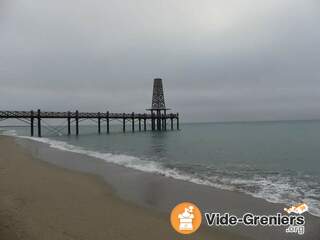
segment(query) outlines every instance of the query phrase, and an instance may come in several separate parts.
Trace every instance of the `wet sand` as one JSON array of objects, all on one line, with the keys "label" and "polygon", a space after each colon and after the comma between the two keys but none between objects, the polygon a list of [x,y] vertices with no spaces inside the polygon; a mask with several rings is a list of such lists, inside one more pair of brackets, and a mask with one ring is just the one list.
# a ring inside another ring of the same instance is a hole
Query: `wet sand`
[{"label": "wet sand", "polygon": [[[111,187],[102,178],[92,174],[71,171],[37,159],[33,153],[17,144],[14,138],[10,137],[0,136],[0,240],[12,240],[19,239],[30,240],[77,239],[82,240],[93,239],[97,240],[102,239],[125,240],[136,239],[167,239],[245,239],[227,231],[215,230],[202,226],[198,232],[189,236],[182,236],[175,233],[170,227],[168,213],[145,207],[120,198]],[[65,153],[55,150],[51,150],[58,154],[54,157],[63,156],[67,162],[69,157],[77,158],[76,154]],[[122,179],[122,181],[130,181],[130,179]]]},{"label": "wet sand", "polygon": [[[185,201],[190,201],[195,203],[204,212],[217,212],[221,213],[228,212],[240,216],[247,212],[263,215],[274,215],[278,213],[284,213],[283,208],[288,206],[281,204],[276,204],[241,193],[232,191],[223,190],[165,177],[163,176],[131,169],[103,161],[103,160],[76,153],[63,151],[52,148],[45,144],[32,141],[28,139],[17,139],[18,143],[30,152],[35,157],[61,167],[82,172],[93,174],[99,176],[112,187],[114,194],[127,201],[153,212],[159,212],[168,218],[170,210],[178,203]],[[320,240],[320,218],[306,213],[305,235],[300,235],[292,233],[288,234],[285,231],[287,227],[248,227],[241,225],[234,227],[212,227],[208,230],[212,232],[219,230],[223,230],[223,234],[232,233],[237,235],[232,239],[241,239],[241,237],[247,239],[267,240],[274,239],[289,240],[293,239]],[[209,229],[205,227],[204,223],[201,229]]]}]

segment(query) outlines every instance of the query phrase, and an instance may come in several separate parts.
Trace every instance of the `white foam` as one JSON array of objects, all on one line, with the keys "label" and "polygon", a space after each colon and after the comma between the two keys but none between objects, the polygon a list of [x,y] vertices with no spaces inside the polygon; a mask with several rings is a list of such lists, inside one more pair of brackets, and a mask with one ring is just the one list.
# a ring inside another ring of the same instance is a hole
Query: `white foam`
[{"label": "white foam", "polygon": [[[75,146],[62,141],[53,140],[48,138],[39,138],[23,136],[18,136],[15,130],[8,130],[2,133],[4,135],[13,136],[21,138],[28,139],[50,145],[49,147],[65,151],[82,154],[103,160],[107,162],[123,166],[129,168],[146,172],[159,174],[167,177],[190,182],[195,184],[204,185],[226,190],[235,190],[250,195],[254,197],[263,199],[269,202],[286,204],[289,206],[296,203],[297,199],[302,200],[300,201],[309,205],[309,213],[320,218],[320,201],[315,199],[314,196],[318,197],[313,190],[308,191],[303,184],[300,186],[294,186],[289,183],[289,179],[286,177],[277,176],[268,178],[259,176],[251,179],[247,179],[232,177],[220,176],[224,173],[215,176],[201,177],[182,172],[175,168],[166,168],[160,163],[149,160],[144,160],[138,157],[122,154],[103,153],[95,151],[87,150],[81,147]],[[258,187],[257,191],[251,191],[247,189],[251,187],[255,188]],[[302,189],[307,197],[303,198],[300,193]]]},{"label": "white foam", "polygon": [[4,131],[0,134],[3,135],[10,136],[14,136],[14,137],[18,136],[15,130],[0,129],[0,130]]},{"label": "white foam", "polygon": [[307,204],[309,208],[309,213],[315,216],[320,217],[320,202],[317,200],[310,198],[306,198],[302,200],[304,201],[303,202]]},{"label": "white foam", "polygon": [[197,184],[208,185],[213,185],[208,181],[199,179],[194,177],[194,176],[182,173],[176,169],[172,169],[166,168],[161,164],[153,161],[148,160],[144,160],[140,158],[133,156],[122,154],[103,153],[95,151],[87,150],[81,147],[72,145],[62,141],[53,140],[48,138],[38,138],[34,137],[22,136],[13,135],[13,132],[9,132],[10,136],[16,136],[20,138],[28,139],[50,145],[49,147],[65,151],[82,154],[96,158],[101,159],[107,162],[142,171],[152,173],[156,173],[162,175],[166,177],[170,177],[176,179],[192,182]]},{"label": "white foam", "polygon": [[[314,198],[319,198],[320,195],[314,194],[314,189],[307,188],[305,183],[300,183],[300,185],[289,184],[290,180],[286,177],[277,176],[276,178],[264,178],[260,177],[246,180],[246,179],[221,179],[227,185],[236,186],[237,184],[241,184],[246,187],[239,187],[235,190],[248,194],[256,198],[260,198],[272,203],[280,203],[285,204],[289,206],[302,202],[307,204],[309,208],[309,213],[315,216],[320,217],[320,201]],[[246,189],[251,187],[258,187],[259,189],[255,191],[251,191]]]}]

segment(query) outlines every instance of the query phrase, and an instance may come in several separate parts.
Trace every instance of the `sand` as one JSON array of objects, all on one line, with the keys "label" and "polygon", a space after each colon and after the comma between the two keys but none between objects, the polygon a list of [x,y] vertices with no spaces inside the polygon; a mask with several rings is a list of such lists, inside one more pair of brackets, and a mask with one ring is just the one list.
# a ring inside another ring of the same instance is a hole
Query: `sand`
[{"label": "sand", "polygon": [[[250,212],[261,215],[274,215],[278,213],[284,213],[283,209],[288,205],[277,203],[271,203],[261,198],[256,198],[240,192],[224,190],[212,187],[166,177],[158,174],[143,172],[108,162],[82,154],[60,150],[43,143],[28,139],[16,138],[17,143],[33,155],[35,159],[40,159],[54,165],[75,171],[94,174],[104,180],[113,189],[113,193],[117,196],[126,201],[150,210],[155,210],[162,213],[161,216],[167,218],[172,208],[178,203],[186,201],[190,201],[196,204],[200,208],[202,212],[216,212],[223,213],[228,212],[240,216],[247,212]],[[240,235],[245,239],[269,240],[272,239],[291,240],[295,239],[302,240],[319,240],[320,232],[320,218],[305,213],[306,222],[305,227],[305,234],[301,236],[293,233],[287,234],[285,231],[287,226],[277,227],[248,227],[240,224],[235,227],[220,227],[214,226],[210,228],[210,231],[220,231],[212,235],[224,237],[229,237],[226,231],[235,235],[232,239],[240,239]]]},{"label": "sand", "polygon": [[7,240],[23,239],[28,240],[52,240],[57,239],[61,240],[68,239],[90,240],[109,239],[116,240],[145,239],[160,240],[181,239],[241,239],[240,237],[233,235],[226,231],[214,231],[204,226],[195,234],[187,236],[178,235],[172,229],[169,222],[169,215],[139,206],[121,199],[114,193],[113,189],[97,176],[76,172],[58,167],[34,158],[30,152],[16,144],[14,138],[1,136],[0,138],[0,240]]}]

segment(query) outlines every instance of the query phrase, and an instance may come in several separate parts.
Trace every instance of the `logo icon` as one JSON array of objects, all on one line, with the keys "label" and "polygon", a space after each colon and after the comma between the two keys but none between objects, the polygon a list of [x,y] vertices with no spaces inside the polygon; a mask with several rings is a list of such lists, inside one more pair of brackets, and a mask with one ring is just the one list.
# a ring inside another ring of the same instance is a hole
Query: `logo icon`
[{"label": "logo icon", "polygon": [[172,227],[179,233],[182,234],[190,234],[196,232],[199,228],[201,224],[202,218],[201,212],[198,207],[194,204],[189,202],[184,202],[179,204],[172,210],[170,218]]},{"label": "logo icon", "polygon": [[297,204],[292,206],[288,208],[284,208],[284,211],[288,213],[289,214],[291,213],[302,214],[307,211],[308,211],[309,208],[308,208],[307,204],[303,203],[299,203],[301,204]]}]

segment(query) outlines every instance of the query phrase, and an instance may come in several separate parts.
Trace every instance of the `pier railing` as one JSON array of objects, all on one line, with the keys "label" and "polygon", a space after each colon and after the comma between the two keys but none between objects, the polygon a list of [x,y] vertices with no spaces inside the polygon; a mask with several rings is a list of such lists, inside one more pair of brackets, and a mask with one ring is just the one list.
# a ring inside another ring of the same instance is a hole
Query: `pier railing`
[{"label": "pier railing", "polygon": [[[126,118],[145,118],[150,119],[152,118],[152,114],[148,113],[124,113],[94,112],[79,112],[77,113],[77,111],[73,112],[41,112],[40,110],[40,117],[43,118],[66,118],[70,117],[73,118],[77,117],[78,113],[78,118],[107,118],[107,117],[111,118],[115,118],[117,119],[125,117]],[[37,111],[0,111],[0,118],[25,118],[38,117]],[[175,113],[170,113],[168,114],[161,114],[161,117],[172,118],[177,118],[179,114]]]},{"label": "pier railing", "polygon": [[104,112],[81,112],[77,111],[71,112],[72,111],[64,112],[54,112],[42,111],[41,112],[39,108],[37,111],[0,111],[0,120],[11,119],[17,119],[25,122],[30,123],[30,135],[33,136],[34,134],[34,123],[36,119],[37,123],[38,131],[38,136],[41,137],[41,119],[66,119],[68,124],[68,135],[72,134],[71,133],[71,123],[75,122],[76,131],[76,135],[80,134],[79,133],[79,119],[93,119],[97,120],[98,126],[98,133],[101,134],[101,120],[107,122],[107,134],[110,130],[110,121],[115,119],[122,120],[123,126],[123,132],[127,131],[126,130],[126,122],[131,121],[132,132],[136,131],[135,130],[135,123],[138,121],[139,131],[142,131],[142,122],[143,124],[143,130],[146,131],[147,129],[147,121],[151,121],[151,130],[166,131],[167,129],[167,120],[170,120],[171,126],[171,130],[175,130],[174,129],[173,121],[176,120],[176,129],[179,130],[179,113],[135,113],[112,113],[108,111]]}]

